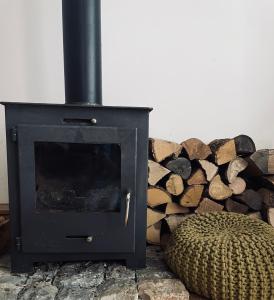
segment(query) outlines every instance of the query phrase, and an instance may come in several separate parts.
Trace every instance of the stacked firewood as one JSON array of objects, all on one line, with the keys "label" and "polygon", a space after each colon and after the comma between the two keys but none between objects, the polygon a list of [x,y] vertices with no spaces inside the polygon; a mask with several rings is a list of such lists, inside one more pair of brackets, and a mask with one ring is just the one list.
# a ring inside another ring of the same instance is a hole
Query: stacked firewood
[{"label": "stacked firewood", "polygon": [[149,171],[147,201],[147,242],[153,244],[164,244],[170,234],[182,220],[192,214],[219,211],[226,211],[246,214],[252,217],[263,219],[274,226],[274,150],[257,150],[253,141],[249,136],[241,135],[231,139],[219,139],[207,144],[196,138],[189,139],[179,144],[173,142],[157,139],[150,139],[148,167]]}]

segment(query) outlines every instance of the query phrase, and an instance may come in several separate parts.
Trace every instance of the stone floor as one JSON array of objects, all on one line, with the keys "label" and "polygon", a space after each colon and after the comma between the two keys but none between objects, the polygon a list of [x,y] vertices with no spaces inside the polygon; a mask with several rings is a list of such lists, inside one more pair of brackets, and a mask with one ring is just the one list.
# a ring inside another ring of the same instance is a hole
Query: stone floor
[{"label": "stone floor", "polygon": [[[189,298],[189,294],[182,283],[168,269],[163,259],[163,254],[158,247],[147,247],[147,268],[140,270],[130,270],[123,266],[117,263],[91,262],[52,264],[37,265],[34,273],[30,275],[24,274],[16,275],[12,275],[9,270],[10,261],[8,255],[0,257],[0,300],[14,300],[18,299],[27,300],[59,300],[63,299],[68,300],[80,299],[82,300],[91,299],[114,300],[135,300],[139,299],[154,300],[183,300]],[[191,297],[190,299],[199,299],[197,298]]]}]

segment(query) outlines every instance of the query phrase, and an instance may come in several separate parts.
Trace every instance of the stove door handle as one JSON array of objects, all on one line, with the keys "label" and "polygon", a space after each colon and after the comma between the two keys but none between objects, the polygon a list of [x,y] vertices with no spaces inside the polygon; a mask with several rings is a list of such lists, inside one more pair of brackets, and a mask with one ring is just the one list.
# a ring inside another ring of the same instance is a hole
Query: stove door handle
[{"label": "stove door handle", "polygon": [[129,191],[126,196],[126,205],[125,220],[125,226],[127,226],[128,222],[129,214],[129,210],[131,197],[131,193]]}]

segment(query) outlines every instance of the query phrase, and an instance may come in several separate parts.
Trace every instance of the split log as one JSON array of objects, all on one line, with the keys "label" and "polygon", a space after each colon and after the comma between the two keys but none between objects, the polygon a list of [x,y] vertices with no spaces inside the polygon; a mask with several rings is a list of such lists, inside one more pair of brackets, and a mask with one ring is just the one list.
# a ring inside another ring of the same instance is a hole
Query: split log
[{"label": "split log", "polygon": [[230,183],[238,176],[238,174],[246,169],[248,165],[247,161],[242,158],[238,157],[237,158],[233,160],[230,162],[226,173],[227,179]]},{"label": "split log", "polygon": [[168,162],[165,166],[168,169],[174,173],[179,175],[180,176],[184,179],[188,179],[190,177],[192,168],[191,169],[191,164],[189,160],[185,158],[181,157],[180,157],[178,158],[177,158]]},{"label": "split log", "polygon": [[160,221],[165,218],[166,215],[165,214],[155,210],[153,210],[149,208],[147,208],[147,227],[149,227]]},{"label": "split log", "polygon": [[274,208],[269,208],[267,214],[268,223],[274,227]]},{"label": "split log", "polygon": [[267,188],[273,191],[274,191],[274,176],[272,175],[268,175],[270,176],[263,176],[258,179],[259,184],[263,187]]},{"label": "split log", "polygon": [[173,155],[174,154],[178,156],[182,149],[182,145],[172,142],[159,139],[150,139],[150,143],[152,154],[156,162],[160,162]]},{"label": "split log", "polygon": [[246,183],[244,179],[240,177],[235,177],[237,178],[234,178],[232,182],[229,184],[229,188],[231,189],[234,195],[238,195],[243,193],[245,191],[246,187]]},{"label": "split log", "polygon": [[165,190],[159,187],[149,187],[147,191],[147,204],[152,208],[156,207],[156,206],[172,202],[172,199],[170,194]]},{"label": "split log", "polygon": [[195,211],[195,213],[202,214],[202,213],[219,212],[223,210],[224,208],[224,206],[215,202],[210,199],[206,198],[204,198],[200,203],[198,207]]},{"label": "split log", "polygon": [[246,215],[254,219],[258,219],[262,220],[262,216],[261,212],[251,212],[253,213],[249,213]]},{"label": "split log", "polygon": [[161,233],[160,241],[160,245],[162,250],[165,251],[166,248],[169,242],[170,237],[170,233],[164,232],[165,233]]},{"label": "split log", "polygon": [[183,207],[180,205],[176,203],[172,202],[173,203],[169,203],[166,205],[166,209],[165,211],[166,215],[179,214],[184,214],[189,213],[189,208],[185,207]]},{"label": "split log", "polygon": [[243,214],[247,213],[249,209],[248,206],[247,206],[243,204],[238,202],[231,199],[227,199],[225,203],[225,208],[228,212],[232,212],[236,213]]},{"label": "split log", "polygon": [[149,184],[153,186],[157,184],[160,180],[168,174],[170,173],[170,170],[169,170],[165,168],[159,164],[151,160],[148,161],[149,176],[148,180]]},{"label": "split log", "polygon": [[182,223],[182,221],[186,219],[187,217],[188,216],[180,215],[170,215],[165,218],[165,219],[167,223],[171,233]]},{"label": "split log", "polygon": [[189,185],[194,185],[207,184],[207,181],[203,170],[199,168],[199,169],[196,170],[191,176],[188,180],[187,183]]},{"label": "split log", "polygon": [[236,153],[236,148],[235,143],[233,139],[220,139],[212,141],[209,145],[211,150],[214,156],[215,163],[218,165],[222,165],[227,163],[236,158],[237,154]]},{"label": "split log", "polygon": [[254,176],[267,175],[274,175],[274,150],[272,149],[266,149],[262,150],[259,150],[252,154],[248,159],[249,167],[247,171],[252,175]]},{"label": "split log", "polygon": [[156,245],[160,245],[160,241],[161,227],[161,222],[158,222],[147,228],[147,232],[146,237],[148,243]]},{"label": "split log", "polygon": [[214,164],[206,160],[199,160],[199,162],[204,171],[205,171],[207,179],[209,182],[213,179],[218,172],[218,167]]},{"label": "split log", "polygon": [[202,142],[201,140],[195,138],[191,138],[183,142],[182,145],[185,150],[187,153],[190,160],[198,159],[203,160],[205,159],[212,153],[210,147]]},{"label": "split log", "polygon": [[183,193],[184,189],[184,185],[183,182],[182,177],[176,174],[171,174],[169,178],[166,183],[166,188],[169,193],[175,196],[177,196]]},{"label": "split log", "polygon": [[232,196],[232,190],[226,185],[222,182],[220,175],[216,175],[210,183],[209,188],[209,194],[213,200],[223,200],[228,198]]},{"label": "split log", "polygon": [[238,196],[237,197],[238,200],[245,204],[252,209],[256,211],[257,211],[261,210],[262,206],[262,196],[257,192],[253,190],[249,189],[242,194]]},{"label": "split log", "polygon": [[254,142],[249,136],[245,135],[240,135],[234,138],[234,140],[235,142],[237,155],[241,155],[245,156],[253,154],[255,151],[256,153],[256,147]]},{"label": "split log", "polygon": [[258,193],[262,196],[262,200],[266,208],[270,208],[273,207],[274,209],[274,191],[264,188],[262,188],[258,190]]},{"label": "split log", "polygon": [[204,186],[202,185],[194,185],[188,187],[183,195],[180,199],[180,205],[184,206],[185,207],[197,207],[201,199],[204,188]]}]

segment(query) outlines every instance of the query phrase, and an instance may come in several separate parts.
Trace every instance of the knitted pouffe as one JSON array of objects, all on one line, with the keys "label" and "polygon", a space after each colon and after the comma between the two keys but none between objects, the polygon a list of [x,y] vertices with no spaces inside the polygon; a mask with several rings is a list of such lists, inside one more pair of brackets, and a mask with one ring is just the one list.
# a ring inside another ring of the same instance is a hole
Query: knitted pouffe
[{"label": "knitted pouffe", "polygon": [[174,232],[166,248],[166,259],[169,266],[180,278],[189,290],[207,298],[216,300],[241,299],[263,300],[264,299],[274,299],[274,228],[262,221],[257,219],[253,219],[247,216],[233,213],[209,213],[211,214],[197,215],[188,218],[183,221]]}]

